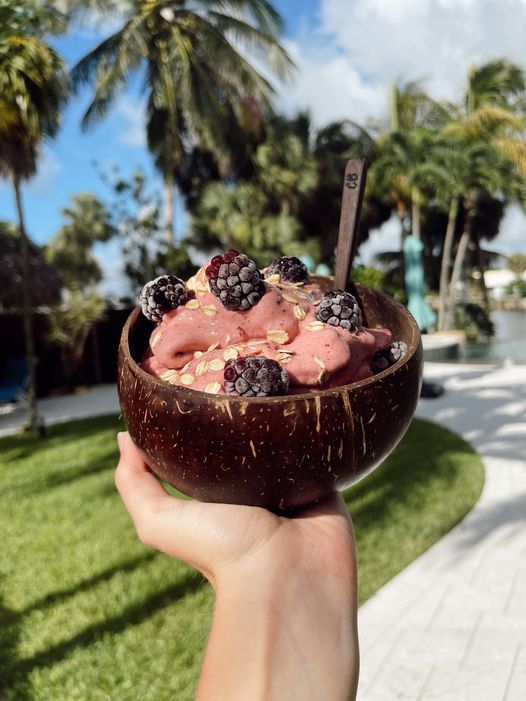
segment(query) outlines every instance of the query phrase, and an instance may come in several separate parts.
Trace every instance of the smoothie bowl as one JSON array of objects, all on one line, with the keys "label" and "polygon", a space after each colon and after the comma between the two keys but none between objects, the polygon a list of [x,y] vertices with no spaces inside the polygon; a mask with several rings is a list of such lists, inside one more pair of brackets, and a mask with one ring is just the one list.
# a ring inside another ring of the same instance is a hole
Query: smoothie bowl
[{"label": "smoothie bowl", "polygon": [[[123,330],[119,348],[118,387],[122,411],[130,436],[155,474],[185,494],[198,500],[262,506],[275,511],[295,509],[353,484],[378,466],[401,440],[415,412],[422,378],[422,346],[417,324],[406,308],[385,294],[361,285],[354,285],[351,294],[333,290],[333,279],[315,277],[303,282],[282,281],[278,275],[254,277],[260,294],[250,307],[229,309],[225,323],[223,305],[208,265],[208,281],[204,269],[188,283],[187,291],[161,320],[154,302],[145,308],[152,321],[144,315],[145,301],[131,313]],[[274,320],[261,330],[265,307],[273,308]],[[259,374],[264,380],[252,380]]]}]

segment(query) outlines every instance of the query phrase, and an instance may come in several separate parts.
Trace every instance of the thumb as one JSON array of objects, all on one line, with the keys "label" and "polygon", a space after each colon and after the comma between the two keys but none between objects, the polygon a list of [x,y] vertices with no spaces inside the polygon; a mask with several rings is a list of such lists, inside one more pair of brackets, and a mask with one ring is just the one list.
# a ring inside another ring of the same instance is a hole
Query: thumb
[{"label": "thumb", "polygon": [[120,453],[120,459],[119,464],[124,463],[127,467],[128,470],[132,470],[135,472],[151,472],[140,452],[131,439],[128,432],[118,432],[117,437],[118,445]]},{"label": "thumb", "polygon": [[171,499],[158,481],[151,472],[140,452],[134,444],[127,432],[118,433],[118,442],[120,453],[120,459],[116,469],[115,478],[115,484],[134,523],[141,540],[146,544],[157,547],[148,533],[155,531],[154,515],[161,513]]},{"label": "thumb", "polygon": [[199,531],[194,503],[176,498],[169,495],[150,471],[139,451],[132,441],[128,433],[119,433],[118,440],[121,457],[115,473],[116,486],[133,521],[139,538],[144,544],[176,557],[198,567],[196,560],[196,535]]}]

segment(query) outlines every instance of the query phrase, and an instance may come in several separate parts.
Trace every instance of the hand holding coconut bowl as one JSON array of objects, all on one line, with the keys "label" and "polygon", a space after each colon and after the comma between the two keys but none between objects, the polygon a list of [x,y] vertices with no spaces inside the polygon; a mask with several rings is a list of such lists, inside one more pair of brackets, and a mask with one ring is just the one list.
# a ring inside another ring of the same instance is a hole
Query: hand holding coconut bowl
[{"label": "hand holding coconut bowl", "polygon": [[[141,293],[141,304],[126,321],[119,348],[119,396],[129,435],[120,435],[121,459],[115,480],[143,541],[196,567],[210,580],[217,593],[214,621],[199,686],[197,699],[348,699],[356,694],[358,659],[356,624],[356,566],[352,525],[339,492],[362,478],[380,464],[401,440],[415,412],[422,378],[422,349],[418,326],[405,307],[376,290],[347,282],[355,251],[367,162],[355,159],[346,165],[335,278],[310,276],[301,261],[293,257],[277,258],[263,272],[244,254],[234,250],[215,257],[186,283],[170,274],[148,283]],[[152,472],[191,498],[185,501],[168,495]],[[278,614],[284,627],[269,624]]]}]

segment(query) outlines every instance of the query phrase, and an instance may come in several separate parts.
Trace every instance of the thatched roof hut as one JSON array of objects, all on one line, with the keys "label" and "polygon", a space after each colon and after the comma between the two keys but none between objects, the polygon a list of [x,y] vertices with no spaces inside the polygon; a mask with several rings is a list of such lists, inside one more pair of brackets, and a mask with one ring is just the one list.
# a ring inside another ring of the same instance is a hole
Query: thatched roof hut
[{"label": "thatched roof hut", "polygon": [[[22,257],[20,251],[20,242],[15,228],[8,223],[0,222],[0,312],[19,310],[22,305],[22,286],[23,282],[22,267]],[[56,269],[45,260],[40,247],[30,241],[29,248],[29,263],[31,287],[33,306],[49,306],[60,302],[62,282],[60,275]]]}]

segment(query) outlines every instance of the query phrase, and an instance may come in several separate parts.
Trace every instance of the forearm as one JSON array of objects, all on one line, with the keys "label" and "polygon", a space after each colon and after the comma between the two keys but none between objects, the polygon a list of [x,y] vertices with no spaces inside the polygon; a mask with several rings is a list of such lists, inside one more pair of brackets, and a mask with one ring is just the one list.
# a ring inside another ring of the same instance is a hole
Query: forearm
[{"label": "forearm", "polygon": [[214,618],[203,667],[196,701],[310,701],[348,701],[355,698],[358,673],[358,645],[356,627],[356,572],[341,576],[301,571],[290,564],[287,571],[256,571],[238,580],[232,585],[218,586]]}]

